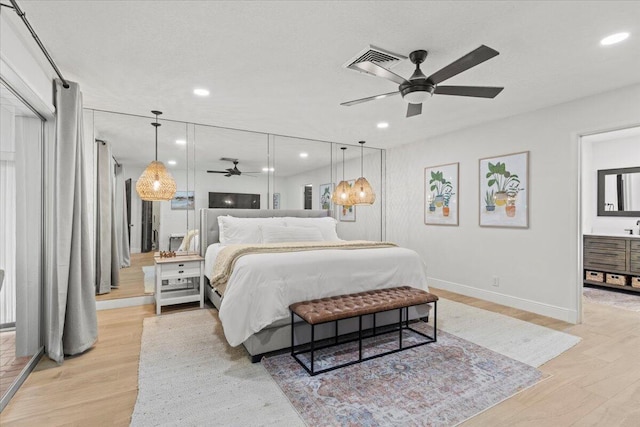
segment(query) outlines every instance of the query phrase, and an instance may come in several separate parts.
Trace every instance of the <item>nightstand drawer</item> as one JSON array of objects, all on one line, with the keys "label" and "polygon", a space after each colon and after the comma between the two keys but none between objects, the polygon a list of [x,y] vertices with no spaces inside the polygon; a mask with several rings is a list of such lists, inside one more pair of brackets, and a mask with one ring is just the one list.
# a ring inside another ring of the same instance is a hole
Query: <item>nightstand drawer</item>
[{"label": "nightstand drawer", "polygon": [[162,265],[162,278],[174,278],[186,276],[200,275],[200,261],[188,261],[186,262],[182,262],[170,263]]}]

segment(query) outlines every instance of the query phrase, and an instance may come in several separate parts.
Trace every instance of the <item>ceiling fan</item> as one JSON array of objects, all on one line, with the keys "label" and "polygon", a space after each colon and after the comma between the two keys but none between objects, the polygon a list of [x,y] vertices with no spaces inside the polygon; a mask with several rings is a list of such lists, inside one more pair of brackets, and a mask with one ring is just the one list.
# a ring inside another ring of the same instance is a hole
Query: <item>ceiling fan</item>
[{"label": "ceiling fan", "polygon": [[222,158],[219,160],[230,161],[234,164],[234,168],[228,168],[222,171],[211,170],[207,170],[207,173],[223,173],[225,177],[238,176],[245,176],[256,177],[248,174],[255,174],[261,172],[243,172],[239,170],[237,166],[240,160],[236,159],[226,158]]},{"label": "ceiling fan", "polygon": [[375,63],[368,61],[353,64],[353,66],[379,77],[385,78],[398,84],[398,91],[378,95],[342,103],[343,106],[349,106],[398,94],[402,95],[403,99],[409,103],[406,118],[422,114],[422,104],[433,94],[464,96],[486,98],[494,98],[505,88],[501,87],[459,86],[440,86],[440,83],[498,55],[498,51],[483,45],[427,77],[421,71],[420,64],[424,62],[428,54],[426,50],[418,50],[411,52],[409,59],[417,66],[414,72],[408,80]]}]

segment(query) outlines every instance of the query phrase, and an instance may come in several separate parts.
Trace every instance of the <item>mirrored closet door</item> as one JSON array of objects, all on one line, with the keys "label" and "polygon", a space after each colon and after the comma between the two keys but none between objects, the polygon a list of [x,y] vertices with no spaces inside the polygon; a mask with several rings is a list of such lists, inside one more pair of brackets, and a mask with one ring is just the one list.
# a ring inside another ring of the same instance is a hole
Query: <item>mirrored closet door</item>
[{"label": "mirrored closet door", "polygon": [[0,284],[0,410],[3,408],[36,363],[43,350],[41,335],[42,307],[42,252],[43,210],[42,175],[43,165],[42,160],[44,120],[7,85],[0,83]]}]

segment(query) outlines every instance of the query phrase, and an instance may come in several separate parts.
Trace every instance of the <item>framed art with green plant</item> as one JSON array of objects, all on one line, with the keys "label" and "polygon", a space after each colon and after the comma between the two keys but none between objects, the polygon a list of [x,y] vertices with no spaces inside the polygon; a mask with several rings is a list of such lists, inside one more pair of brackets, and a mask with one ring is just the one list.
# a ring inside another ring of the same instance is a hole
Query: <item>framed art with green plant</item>
[{"label": "framed art with green plant", "polygon": [[529,212],[527,187],[528,183],[528,172],[529,152],[525,151],[496,157],[479,159],[480,183],[480,199],[479,222],[480,226],[498,227],[528,228],[528,220]]},{"label": "framed art with green plant", "polygon": [[435,166],[425,168],[424,176],[425,194],[424,217],[425,224],[430,225],[458,225],[458,201],[459,163],[448,164]]}]

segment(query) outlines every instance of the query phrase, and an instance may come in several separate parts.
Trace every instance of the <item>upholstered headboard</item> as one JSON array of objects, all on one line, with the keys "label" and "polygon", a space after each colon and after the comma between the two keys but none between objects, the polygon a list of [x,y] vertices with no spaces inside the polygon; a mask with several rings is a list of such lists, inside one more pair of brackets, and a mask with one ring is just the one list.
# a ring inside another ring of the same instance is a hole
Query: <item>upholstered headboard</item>
[{"label": "upholstered headboard", "polygon": [[289,217],[299,217],[303,218],[318,217],[325,217],[330,216],[331,212],[324,210],[274,210],[252,209],[226,209],[222,208],[218,209],[200,209],[200,252],[203,257],[209,245],[219,242],[218,216],[223,216],[228,215],[236,217],[247,218]]}]

